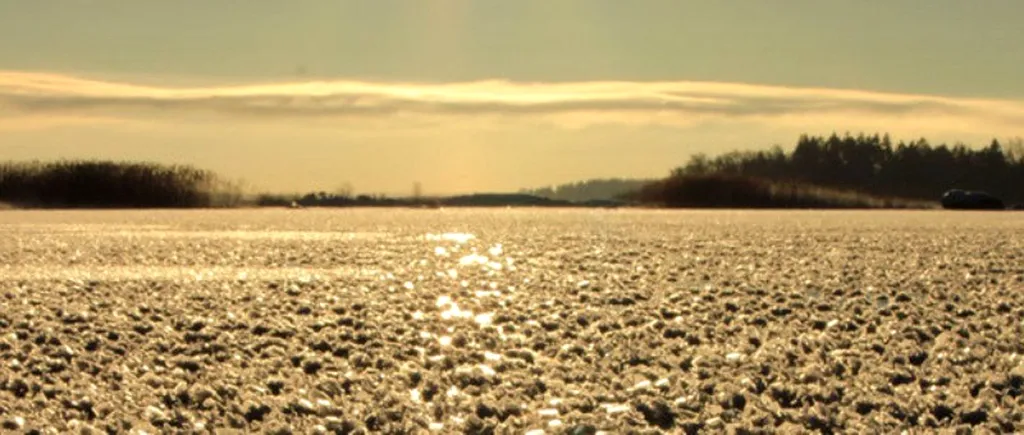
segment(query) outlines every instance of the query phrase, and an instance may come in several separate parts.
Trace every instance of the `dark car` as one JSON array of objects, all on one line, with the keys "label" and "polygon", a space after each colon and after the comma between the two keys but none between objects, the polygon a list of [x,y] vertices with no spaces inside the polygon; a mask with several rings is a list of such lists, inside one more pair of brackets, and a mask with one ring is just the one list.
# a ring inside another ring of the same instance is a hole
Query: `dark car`
[{"label": "dark car", "polygon": [[971,191],[956,189],[947,191],[943,195],[941,201],[943,208],[948,209],[973,210],[1003,210],[1006,208],[1004,202],[1000,199],[983,191]]}]

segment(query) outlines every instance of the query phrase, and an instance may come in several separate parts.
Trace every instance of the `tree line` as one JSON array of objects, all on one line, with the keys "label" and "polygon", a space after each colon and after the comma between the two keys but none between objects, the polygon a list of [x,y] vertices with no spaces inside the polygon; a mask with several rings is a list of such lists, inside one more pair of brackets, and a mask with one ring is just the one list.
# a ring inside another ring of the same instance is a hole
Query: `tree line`
[{"label": "tree line", "polygon": [[57,161],[53,162],[0,162],[0,202],[26,207],[109,208],[206,207],[239,205],[243,199],[241,189],[233,183],[223,180],[211,171],[184,165],[102,161]]},{"label": "tree line", "polygon": [[971,148],[964,144],[930,144],[924,137],[915,141],[893,143],[889,135],[832,135],[826,137],[802,135],[789,153],[778,146],[759,151],[736,151],[713,157],[702,154],[693,155],[687,164],[672,170],[672,177],[718,174],[776,181],[801,183],[835,189],[861,192],[872,196],[935,201],[948,189],[982,190],[1014,203],[1024,202],[1024,143],[1018,138],[1004,144],[995,139],[987,147]]}]

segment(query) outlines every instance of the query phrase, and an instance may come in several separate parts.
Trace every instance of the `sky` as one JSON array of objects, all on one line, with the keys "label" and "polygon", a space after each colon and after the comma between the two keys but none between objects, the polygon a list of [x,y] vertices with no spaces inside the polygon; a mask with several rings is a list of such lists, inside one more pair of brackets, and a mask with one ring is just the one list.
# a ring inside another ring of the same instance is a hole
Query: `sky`
[{"label": "sky", "polygon": [[957,0],[833,1],[535,0],[181,0],[163,3],[128,0],[0,0],[0,160],[94,158],[194,164],[243,181],[253,189],[283,191],[334,190],[347,185],[362,193],[408,194],[419,181],[425,194],[513,190],[592,178],[663,176],[694,154],[792,145],[800,134],[890,132],[894,138],[986,144],[994,138],[1024,137],[1024,25],[1024,2],[1017,0]]}]

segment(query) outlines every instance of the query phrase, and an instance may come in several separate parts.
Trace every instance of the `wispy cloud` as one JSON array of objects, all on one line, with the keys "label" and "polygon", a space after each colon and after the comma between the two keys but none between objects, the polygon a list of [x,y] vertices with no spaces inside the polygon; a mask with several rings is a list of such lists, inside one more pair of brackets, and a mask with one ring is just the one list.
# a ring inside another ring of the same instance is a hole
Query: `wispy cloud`
[{"label": "wispy cloud", "polygon": [[325,117],[382,118],[402,114],[438,116],[467,116],[471,115],[572,117],[573,122],[635,123],[638,118],[660,123],[686,122],[703,117],[762,120],[774,118],[791,120],[824,117],[879,121],[894,117],[927,123],[929,119],[956,120],[961,125],[989,128],[1018,128],[1024,124],[1024,101],[976,99],[818,88],[799,88],[715,82],[622,82],[528,83],[494,81],[437,84],[415,83],[379,83],[342,80],[199,87],[165,87],[88,79],[56,74],[0,71],[0,114],[33,115],[183,115],[209,113],[243,117]]}]

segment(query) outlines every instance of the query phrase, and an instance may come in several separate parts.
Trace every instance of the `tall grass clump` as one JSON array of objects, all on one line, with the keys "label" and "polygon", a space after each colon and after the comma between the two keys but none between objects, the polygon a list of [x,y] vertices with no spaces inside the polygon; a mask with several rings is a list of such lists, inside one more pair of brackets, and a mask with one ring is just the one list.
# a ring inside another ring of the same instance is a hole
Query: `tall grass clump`
[{"label": "tall grass clump", "polygon": [[241,202],[241,189],[235,184],[222,179],[211,171],[184,165],[165,165],[152,163],[101,161],[64,161],[44,162],[0,162],[0,202],[5,202],[17,207],[40,208],[177,208],[238,206]]}]

